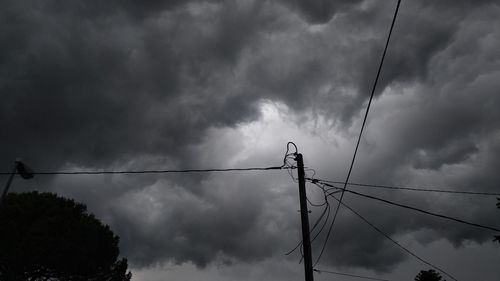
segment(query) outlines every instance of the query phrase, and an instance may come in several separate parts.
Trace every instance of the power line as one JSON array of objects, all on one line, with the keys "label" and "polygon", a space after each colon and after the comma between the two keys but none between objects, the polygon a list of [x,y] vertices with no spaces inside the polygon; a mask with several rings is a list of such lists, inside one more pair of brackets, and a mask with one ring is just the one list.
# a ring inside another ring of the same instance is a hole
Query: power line
[{"label": "power line", "polygon": [[[282,170],[287,170],[294,169],[297,167],[274,166],[276,167],[261,167],[239,168],[228,168],[206,169],[191,169],[169,170],[138,170],[132,171],[128,170],[122,171],[75,171],[43,172],[34,172],[33,175],[89,175],[112,174],[154,174],[177,173],[194,173],[201,172],[199,173],[214,172],[222,172],[245,171],[259,171]],[[8,175],[13,174],[8,172],[0,172],[0,175]]]},{"label": "power line", "polygon": [[391,280],[377,278],[373,277],[364,276],[352,274],[343,273],[331,271],[314,269],[312,270],[319,273],[325,273],[339,275],[352,277],[356,278],[372,280],[385,281],[389,281]]},{"label": "power line", "polygon": [[[410,255],[414,257],[420,261],[430,266],[446,275],[452,279],[458,281],[455,277],[445,271],[437,266],[429,262],[418,256],[410,250],[398,242],[368,220],[355,210],[349,206],[342,202],[341,204],[366,223],[376,231],[383,236],[396,245],[404,251]],[[332,195],[329,196],[340,202],[337,198]]]},{"label": "power line", "polygon": [[[500,229],[493,227],[483,225],[466,221],[448,216],[440,214],[435,213],[414,207],[397,203],[384,199],[368,195],[353,191],[349,190],[345,190],[348,192],[356,195],[375,200],[383,202],[392,205],[420,212],[425,214],[434,216],[450,220],[469,225],[494,231],[499,232],[500,232]],[[325,185],[339,189],[342,189],[339,187],[335,187],[335,186],[324,183],[324,185]]]},{"label": "power line", "polygon": [[387,51],[390,40],[400,6],[401,0],[398,0],[389,31],[387,39],[382,56],[380,62],[375,80],[373,85],[368,103],[363,120],[357,141],[352,159],[345,182],[342,191],[340,198],[331,223],[326,237],[323,246],[317,259],[314,266],[319,262],[322,256],[327,244],[328,240],[337,217],[340,206],[345,193],[354,164],[359,146],[363,131],[366,124],[367,119],[370,107],[373,99],[380,75],[384,61]]},{"label": "power line", "polygon": [[[476,195],[500,196],[500,193],[486,192],[478,191],[480,192],[472,191],[466,191],[448,190],[444,189],[426,188],[407,187],[397,186],[380,185],[360,183],[355,183],[351,182],[346,184],[352,186],[368,187],[385,189],[413,191],[424,192],[448,193],[453,194]],[[319,179],[307,178],[307,180],[337,184],[345,184],[345,182]]]}]

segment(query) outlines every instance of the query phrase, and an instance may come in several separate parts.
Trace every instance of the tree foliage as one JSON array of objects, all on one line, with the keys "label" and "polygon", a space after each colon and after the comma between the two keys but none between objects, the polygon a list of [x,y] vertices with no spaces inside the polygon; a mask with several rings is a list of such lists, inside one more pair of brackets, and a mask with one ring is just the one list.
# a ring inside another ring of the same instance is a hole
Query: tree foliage
[{"label": "tree foliage", "polygon": [[49,193],[32,192],[19,194],[8,194],[0,208],[0,280],[27,280],[31,281],[46,280],[68,280],[123,281],[130,280],[131,273],[127,271],[128,264],[126,259],[118,259],[119,251],[118,247],[119,237],[114,234],[107,225],[103,225],[94,215],[87,213],[86,205]]},{"label": "tree foliage", "polygon": [[[421,270],[415,278],[414,280],[417,281],[441,281],[442,279],[442,278],[439,273],[432,269],[428,269],[430,270]],[[447,280],[442,280],[445,281]]]}]

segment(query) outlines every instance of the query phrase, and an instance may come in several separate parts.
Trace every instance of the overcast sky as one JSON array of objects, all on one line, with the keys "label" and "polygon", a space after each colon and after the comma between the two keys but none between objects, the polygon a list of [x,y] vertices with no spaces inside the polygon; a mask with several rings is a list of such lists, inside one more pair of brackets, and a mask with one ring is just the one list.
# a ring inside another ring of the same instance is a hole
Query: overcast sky
[{"label": "overcast sky", "polygon": [[[156,1],[108,0],[68,1],[0,0],[0,85],[1,171],[10,171],[14,159],[21,157],[36,171],[123,170],[281,166],[288,140],[296,143],[309,168],[315,169],[317,178],[341,181],[345,178],[397,1],[298,0]],[[492,192],[500,192],[500,5],[494,0],[403,0],[351,178],[352,182]],[[50,191],[82,201],[120,237],[121,254],[129,259],[134,281],[221,280],[304,280],[300,253],[284,256],[300,239],[297,185],[286,171],[208,173],[204,174],[39,176],[29,181],[15,180],[13,192],[32,190]],[[494,232],[432,217],[346,194],[345,201],[378,227],[423,258],[463,280],[495,281],[500,275],[500,243],[492,243]],[[395,280],[412,280],[420,269],[430,268],[400,250],[343,207],[318,268]],[[495,197],[390,191],[355,187],[351,189],[481,224],[500,227],[500,214]],[[321,202],[322,194],[314,185],[306,186],[312,202]],[[355,280],[323,273],[315,275],[317,280]],[[313,243],[313,256],[318,257],[324,235]],[[312,223],[323,209],[310,206]]]}]

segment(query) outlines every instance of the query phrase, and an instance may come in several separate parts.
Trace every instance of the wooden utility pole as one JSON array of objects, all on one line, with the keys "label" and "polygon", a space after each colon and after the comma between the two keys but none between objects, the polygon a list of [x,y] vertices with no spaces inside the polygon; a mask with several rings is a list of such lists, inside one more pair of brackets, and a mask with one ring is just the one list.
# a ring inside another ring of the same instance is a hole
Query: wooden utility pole
[{"label": "wooden utility pole", "polygon": [[3,202],[8,192],[15,175],[18,174],[24,179],[29,179],[33,178],[34,174],[34,173],[31,168],[30,168],[24,163],[19,159],[16,159],[12,173],[10,174],[6,184],[0,198],[0,206]]},{"label": "wooden utility pole", "polygon": [[13,170],[11,174],[10,174],[3,191],[0,198],[0,205],[3,203],[4,199],[6,196],[9,190],[10,186],[17,171],[17,163],[16,163]]},{"label": "wooden utility pole", "polygon": [[299,190],[300,209],[302,229],[302,242],[304,258],[305,281],[314,281],[312,261],[311,247],[310,238],[310,232],[308,214],[307,201],[305,185],[305,175],[303,159],[302,154],[297,153],[295,159],[297,163],[298,172]]}]

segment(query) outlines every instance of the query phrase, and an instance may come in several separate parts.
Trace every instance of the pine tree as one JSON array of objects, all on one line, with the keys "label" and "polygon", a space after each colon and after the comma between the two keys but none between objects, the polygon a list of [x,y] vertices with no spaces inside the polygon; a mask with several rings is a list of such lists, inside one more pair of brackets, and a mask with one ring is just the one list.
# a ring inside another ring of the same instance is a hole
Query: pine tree
[{"label": "pine tree", "polygon": [[118,238],[108,226],[103,224],[93,215],[87,212],[86,206],[69,199],[50,193],[29,192],[31,193],[9,193],[0,208],[0,280],[5,281],[73,280],[98,281],[127,281],[131,280],[131,274],[127,270],[127,259],[119,259]]}]

